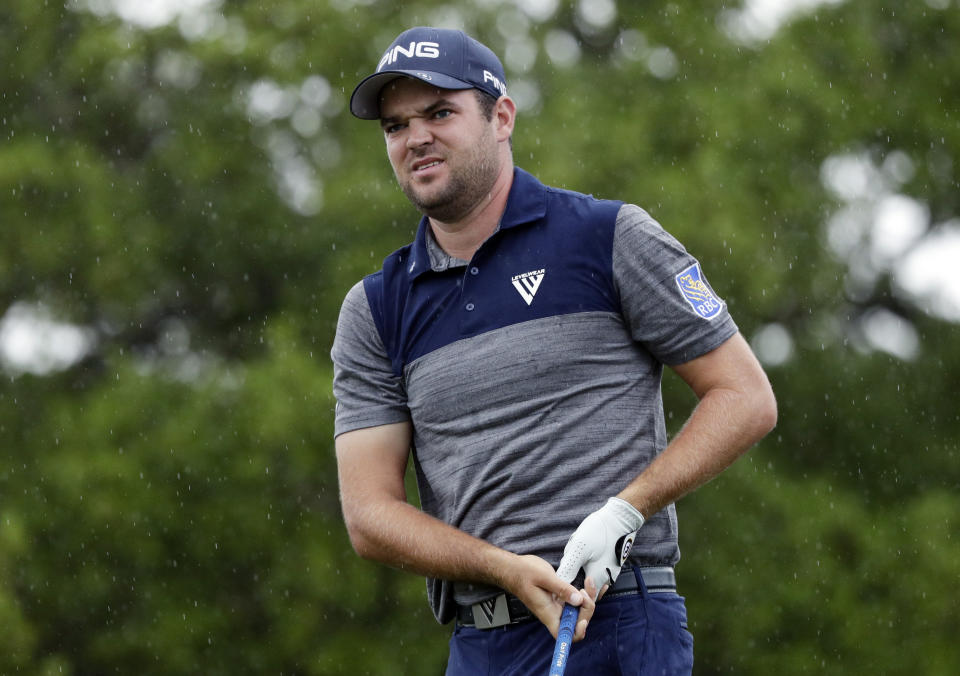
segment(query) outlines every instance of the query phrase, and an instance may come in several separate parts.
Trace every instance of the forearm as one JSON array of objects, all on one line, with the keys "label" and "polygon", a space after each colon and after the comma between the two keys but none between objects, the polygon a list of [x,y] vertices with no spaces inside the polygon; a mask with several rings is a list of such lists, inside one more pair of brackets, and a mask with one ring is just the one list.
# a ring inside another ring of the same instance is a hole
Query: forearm
[{"label": "forearm", "polygon": [[353,431],[339,436],[336,441],[341,503],[346,526],[353,546],[360,556],[415,573],[440,579],[473,581],[503,586],[502,571],[510,569],[510,559],[516,556],[428,515],[407,502],[404,478],[409,455],[412,429],[408,422]]},{"label": "forearm", "polygon": [[777,415],[776,401],[768,379],[743,337],[736,334],[718,348],[689,362],[674,367],[675,372],[687,383],[699,399],[699,403],[681,431],[660,455],[631,483],[618,496],[632,504],[647,518],[716,476],[774,427]]},{"label": "forearm", "polygon": [[714,478],[771,430],[775,421],[775,408],[771,408],[772,394],[763,389],[755,394],[717,388],[705,394],[683,428],[663,452],[633,481],[618,496],[632,504],[647,518]]},{"label": "forearm", "polygon": [[354,547],[361,556],[411,572],[438,579],[489,584],[509,592],[517,597],[556,636],[561,606],[564,601],[582,606],[574,640],[581,640],[594,607],[595,589],[589,585],[582,596],[574,587],[559,578],[550,564],[537,556],[513,554],[472,536],[426,514],[404,501],[388,500],[351,511],[354,517],[348,519],[348,527]]},{"label": "forearm", "polygon": [[387,499],[344,507],[351,542],[359,555],[412,573],[445,580],[479,582],[505,588],[504,572],[511,569],[517,556],[440,521],[402,500]]},{"label": "forearm", "polygon": [[[411,572],[438,579],[489,584],[513,593],[556,635],[562,600],[585,605],[580,617],[584,626],[593,608],[592,600],[581,599],[573,587],[559,578],[549,563],[536,556],[514,554],[438,520],[407,503],[404,480],[410,445],[412,429],[408,422],[352,431],[338,436],[336,442],[341,500],[345,521],[353,546],[361,556]],[[577,638],[583,638],[583,626],[578,625]]]}]

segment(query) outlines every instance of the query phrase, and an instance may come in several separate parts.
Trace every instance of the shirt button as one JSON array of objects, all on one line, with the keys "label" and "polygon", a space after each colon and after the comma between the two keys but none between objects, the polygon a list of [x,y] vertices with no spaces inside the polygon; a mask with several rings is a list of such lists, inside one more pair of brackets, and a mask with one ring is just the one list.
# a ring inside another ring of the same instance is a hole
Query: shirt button
[{"label": "shirt button", "polygon": [[473,275],[478,275],[479,273],[479,268],[475,266],[470,268],[470,274]]},{"label": "shirt button", "polygon": [[474,303],[470,302],[465,305],[465,309],[468,311],[472,311],[476,308],[475,307]]}]

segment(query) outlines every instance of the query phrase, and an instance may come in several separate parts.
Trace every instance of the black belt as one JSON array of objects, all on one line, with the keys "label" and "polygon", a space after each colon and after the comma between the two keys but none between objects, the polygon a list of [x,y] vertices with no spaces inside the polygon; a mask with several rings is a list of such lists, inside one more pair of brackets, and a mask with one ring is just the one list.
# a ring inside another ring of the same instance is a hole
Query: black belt
[{"label": "black belt", "polygon": [[[534,615],[528,610],[520,600],[511,594],[503,593],[475,604],[457,606],[457,622],[462,626],[474,626],[480,629],[488,629],[517,623],[533,619]],[[673,567],[643,567],[639,569],[644,585],[649,593],[659,593],[676,592],[676,581]],[[614,584],[603,596],[604,600],[619,595],[639,592],[640,588],[632,569],[626,568],[621,572]]]}]

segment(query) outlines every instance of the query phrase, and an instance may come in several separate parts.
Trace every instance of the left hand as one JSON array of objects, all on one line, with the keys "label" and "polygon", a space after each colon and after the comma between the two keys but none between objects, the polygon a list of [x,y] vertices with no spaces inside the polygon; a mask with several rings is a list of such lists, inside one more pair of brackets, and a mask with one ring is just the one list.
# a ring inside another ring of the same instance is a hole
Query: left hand
[{"label": "left hand", "polygon": [[615,582],[631,548],[637,531],[645,523],[642,514],[629,503],[619,498],[611,497],[603,507],[587,516],[567,542],[557,573],[562,580],[569,583],[575,579],[581,568],[585,571],[586,579],[592,583],[594,598]]}]

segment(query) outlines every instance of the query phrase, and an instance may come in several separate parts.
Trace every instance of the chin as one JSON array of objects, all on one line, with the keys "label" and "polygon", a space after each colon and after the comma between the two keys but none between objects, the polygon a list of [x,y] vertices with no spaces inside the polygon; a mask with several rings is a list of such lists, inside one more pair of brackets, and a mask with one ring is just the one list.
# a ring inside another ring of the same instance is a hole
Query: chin
[{"label": "chin", "polygon": [[424,199],[413,202],[418,210],[425,215],[443,221],[448,221],[453,219],[459,213],[454,202],[448,199],[434,199],[430,200]]},{"label": "chin", "polygon": [[437,189],[431,190],[425,190],[414,188],[411,192],[414,202],[427,209],[441,207],[445,206],[449,199],[442,191]]}]

